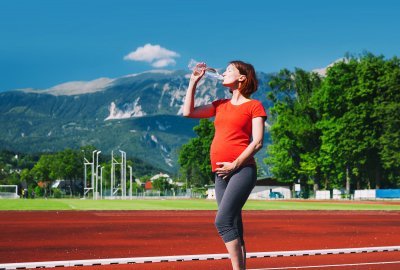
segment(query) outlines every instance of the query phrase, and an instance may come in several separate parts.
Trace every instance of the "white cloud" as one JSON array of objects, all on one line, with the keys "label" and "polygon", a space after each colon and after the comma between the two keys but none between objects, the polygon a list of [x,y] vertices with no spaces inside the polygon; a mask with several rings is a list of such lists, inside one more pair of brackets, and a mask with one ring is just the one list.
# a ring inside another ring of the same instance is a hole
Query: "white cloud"
[{"label": "white cloud", "polygon": [[154,67],[159,68],[165,67],[169,65],[175,65],[176,63],[175,58],[181,56],[177,53],[169,50],[158,45],[147,44],[142,47],[139,47],[134,51],[125,56],[124,55],[124,60],[135,61],[141,61],[146,62],[150,64]]}]

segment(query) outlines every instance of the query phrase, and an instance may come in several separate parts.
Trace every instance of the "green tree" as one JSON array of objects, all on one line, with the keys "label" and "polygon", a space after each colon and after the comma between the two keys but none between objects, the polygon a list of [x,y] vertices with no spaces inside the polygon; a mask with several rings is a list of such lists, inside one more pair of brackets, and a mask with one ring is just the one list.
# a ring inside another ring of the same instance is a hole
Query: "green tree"
[{"label": "green tree", "polygon": [[378,154],[383,170],[382,176],[379,180],[386,179],[386,181],[382,183],[382,187],[396,187],[400,186],[400,103],[400,59],[395,57],[386,61],[378,61],[383,67],[383,72],[376,83],[380,93],[374,98],[374,107],[375,109],[371,116],[374,120],[374,125],[381,129],[377,143]]},{"label": "green tree", "polygon": [[[399,82],[399,62],[397,58],[386,60],[381,56],[377,56],[367,53],[358,58],[352,57],[338,63],[328,70],[327,77],[315,98],[315,103],[323,117],[319,124],[322,134],[323,148],[324,152],[322,157],[329,157],[336,165],[323,168],[326,175],[330,172],[332,176],[342,182],[345,177],[349,188],[350,184],[355,188],[369,187],[376,188],[395,185],[398,180],[395,175],[398,168],[395,163],[399,161],[397,152],[400,148],[399,137]],[[386,178],[392,180],[391,185],[388,181],[381,182]]]},{"label": "green tree", "polygon": [[214,123],[207,119],[201,119],[198,125],[194,127],[194,130],[197,135],[197,137],[190,140],[187,144],[183,145],[180,151],[179,156],[179,163],[181,167],[181,172],[183,177],[187,179],[191,185],[197,187],[201,187],[212,182],[212,175],[209,152],[210,152],[210,148],[215,132],[213,124]]},{"label": "green tree", "polygon": [[318,90],[313,97],[313,103],[321,115],[321,119],[317,125],[321,132],[321,140],[322,144],[319,156],[319,161],[324,178],[326,187],[332,184],[339,187],[345,178],[350,172],[357,173],[353,164],[358,158],[351,150],[352,145],[358,146],[354,141],[355,137],[351,140],[345,137],[353,135],[352,130],[355,127],[348,127],[347,124],[353,118],[352,113],[348,113],[344,119],[343,116],[347,112],[350,105],[346,97],[348,89],[354,88],[355,82],[354,80],[355,76],[356,62],[347,62],[343,61],[337,63],[327,71],[327,76]]},{"label": "green tree", "polygon": [[272,173],[281,180],[287,182],[294,182],[300,179],[307,183],[314,184],[317,189],[320,182],[320,170],[318,162],[318,154],[321,143],[319,139],[320,133],[316,126],[319,116],[317,112],[311,105],[311,99],[313,92],[321,83],[321,79],[316,73],[309,73],[301,69],[296,69],[294,72],[284,69],[271,79],[270,84],[272,91],[268,97],[275,103],[271,111],[271,120],[272,124],[271,131],[272,144],[268,148],[268,157],[266,161],[271,167]]},{"label": "green tree", "polygon": [[22,170],[20,174],[20,181],[22,182],[26,182],[28,186],[29,187],[34,187],[36,185],[36,181],[35,183],[34,178],[30,170],[26,168]]},{"label": "green tree", "polygon": [[163,177],[158,177],[160,178],[155,179],[152,184],[153,185],[153,189],[156,190],[161,191],[161,192],[170,190],[170,189],[174,186],[170,184],[167,178]]},{"label": "green tree", "polygon": [[46,154],[41,156],[39,160],[34,166],[31,172],[32,176],[37,182],[41,181],[45,183],[47,187],[45,191],[48,192],[52,191],[49,188],[56,179],[67,181],[67,192],[71,195],[78,193],[81,193],[81,190],[75,190],[75,181],[83,178],[83,153],[80,151],[70,149],[66,149],[62,151],[54,154]]},{"label": "green tree", "polygon": [[65,149],[65,150],[57,153],[54,157],[54,162],[56,165],[56,171],[55,173],[59,179],[62,179],[68,182],[69,195],[72,195],[83,192],[80,190],[76,190],[76,183],[75,185],[76,180],[83,178],[83,153],[79,151],[70,149]]},{"label": "green tree", "polygon": [[41,156],[39,160],[34,166],[32,170],[32,174],[36,182],[41,182],[45,183],[44,196],[46,196],[51,193],[50,192],[50,187],[53,181],[57,179],[57,170],[53,155],[47,154]]},{"label": "green tree", "polygon": [[271,134],[273,144],[268,148],[269,156],[267,161],[272,167],[273,174],[282,180],[291,181],[300,179],[309,184],[320,185],[325,188],[341,188],[345,186],[348,191],[352,188],[366,188],[397,187],[400,181],[400,62],[397,57],[387,60],[382,56],[375,56],[369,53],[365,53],[359,57],[350,56],[338,62],[328,69],[326,78],[321,79],[315,75],[297,69],[293,72],[284,69],[272,79],[270,83],[273,90],[269,97],[273,100]]}]

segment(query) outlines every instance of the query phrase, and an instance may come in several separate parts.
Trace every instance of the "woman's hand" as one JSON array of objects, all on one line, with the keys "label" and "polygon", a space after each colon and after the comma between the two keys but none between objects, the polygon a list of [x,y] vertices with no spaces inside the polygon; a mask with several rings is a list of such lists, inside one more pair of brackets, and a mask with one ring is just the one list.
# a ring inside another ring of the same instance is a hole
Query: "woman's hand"
[{"label": "woman's hand", "polygon": [[220,167],[216,169],[216,174],[224,179],[226,179],[233,171],[237,169],[237,167],[236,162],[216,162],[216,164],[220,166]]},{"label": "woman's hand", "polygon": [[202,77],[205,73],[207,67],[205,63],[203,62],[199,63],[198,63],[194,69],[190,79],[193,82],[197,83]]}]

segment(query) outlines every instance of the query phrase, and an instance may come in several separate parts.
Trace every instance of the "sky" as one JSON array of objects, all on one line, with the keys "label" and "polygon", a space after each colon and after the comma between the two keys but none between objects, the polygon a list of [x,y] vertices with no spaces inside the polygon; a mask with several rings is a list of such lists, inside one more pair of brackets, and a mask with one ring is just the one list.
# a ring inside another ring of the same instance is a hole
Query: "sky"
[{"label": "sky", "polygon": [[45,89],[63,83],[73,81],[89,81],[104,77],[115,78],[155,69],[177,70],[186,69],[190,59],[206,62],[210,67],[225,68],[230,60],[241,60],[253,64],[257,71],[276,72],[284,68],[293,69],[297,67],[308,71],[326,66],[348,53],[358,55],[366,51],[389,58],[400,55],[400,1],[392,0],[345,0],[327,1],[304,0],[268,1],[205,0],[199,1],[181,0],[1,0],[0,5],[0,91],[25,88]]}]

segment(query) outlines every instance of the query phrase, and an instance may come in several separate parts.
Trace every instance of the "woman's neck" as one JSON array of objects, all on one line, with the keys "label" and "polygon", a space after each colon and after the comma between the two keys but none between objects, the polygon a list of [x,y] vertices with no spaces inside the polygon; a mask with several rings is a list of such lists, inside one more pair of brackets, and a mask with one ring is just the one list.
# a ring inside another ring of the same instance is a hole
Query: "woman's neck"
[{"label": "woman's neck", "polygon": [[232,91],[231,103],[237,105],[244,103],[250,100],[250,98],[248,97],[243,96],[238,89]]}]

